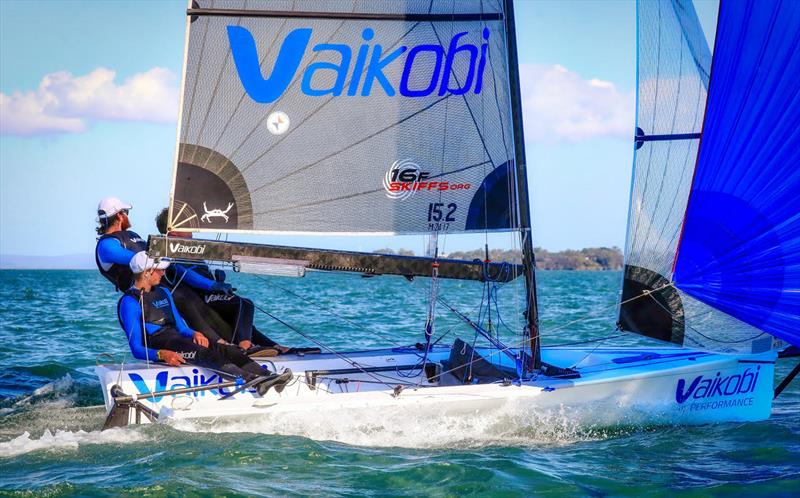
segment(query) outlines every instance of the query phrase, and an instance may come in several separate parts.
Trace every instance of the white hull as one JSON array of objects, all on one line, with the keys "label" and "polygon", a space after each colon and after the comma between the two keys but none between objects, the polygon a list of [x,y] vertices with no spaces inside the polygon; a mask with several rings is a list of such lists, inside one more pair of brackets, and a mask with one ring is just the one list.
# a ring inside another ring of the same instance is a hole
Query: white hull
[{"label": "white hull", "polygon": [[[581,378],[562,380],[543,377],[525,382],[461,385],[451,375],[432,382],[419,370],[403,370],[396,367],[417,365],[421,359],[417,351],[404,349],[350,352],[345,356],[362,367],[382,370],[368,374],[354,370],[353,365],[334,354],[281,357],[262,362],[274,369],[291,368],[297,379],[280,394],[271,389],[263,398],[251,391],[244,391],[224,401],[216,390],[139,401],[159,414],[159,421],[256,420],[252,417],[268,418],[281,428],[280,420],[289,421],[295,426],[308,416],[316,421],[369,414],[372,420],[382,413],[389,417],[434,417],[490,414],[513,408],[522,424],[535,424],[536,420],[557,416],[577,427],[604,427],[659,424],[697,424],[732,421],[754,421],[767,419],[771,411],[775,354],[771,353],[745,356],[713,354],[676,348],[630,349],[543,349],[543,361],[560,366],[577,365]],[[215,373],[195,367],[175,368],[141,364],[103,365],[96,369],[103,385],[107,410],[113,407],[109,389],[117,383],[127,395],[217,383],[221,380]],[[438,348],[428,358],[430,363],[449,357],[449,348]],[[393,388],[397,385],[406,385],[398,395]],[[131,410],[129,423],[136,423],[135,412]],[[139,417],[138,423],[149,422],[145,417]]]}]

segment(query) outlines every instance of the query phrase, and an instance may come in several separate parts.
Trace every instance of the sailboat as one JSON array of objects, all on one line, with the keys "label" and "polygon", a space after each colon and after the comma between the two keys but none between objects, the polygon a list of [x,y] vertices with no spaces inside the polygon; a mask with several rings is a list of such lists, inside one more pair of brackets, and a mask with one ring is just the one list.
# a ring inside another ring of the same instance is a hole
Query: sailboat
[{"label": "sailboat", "polygon": [[[385,279],[404,277],[426,283],[427,314],[407,319],[419,324],[420,342],[412,346],[356,351],[336,351],[273,310],[270,316],[320,345],[321,355],[284,355],[259,361],[278,371],[290,368],[296,380],[281,393],[271,391],[262,396],[238,381],[198,367],[135,363],[102,364],[97,367],[108,411],[107,427],[153,422],[270,416],[298,419],[312,413],[325,417],[379,410],[419,415],[488,413],[514,402],[533,417],[550,411],[591,426],[630,424],[695,424],[768,419],[773,399],[800,370],[800,365],[775,389],[774,368],[778,357],[796,355],[800,334],[800,6],[794,2],[721,1],[713,58],[692,5],[686,0],[657,0],[638,2],[638,89],[634,163],[619,319],[599,335],[618,329],[653,339],[653,347],[602,347],[601,343],[542,348],[540,329],[512,0],[302,1],[194,0],[189,4],[181,108],[169,216],[171,229],[219,236],[216,240],[150,236],[149,255],[181,262],[207,262],[277,279],[304,276],[308,272],[344,272]],[[224,237],[251,234],[424,235],[431,249],[423,257],[227,241]],[[509,339],[491,328],[492,310],[476,317],[456,308],[438,291],[441,279],[460,279],[487,288],[491,307],[491,286],[523,282],[521,325]],[[440,256],[437,242],[450,234],[509,233],[518,241],[522,263],[496,262],[486,260],[464,261]],[[436,341],[436,316],[453,313],[472,334],[445,345]]]}]

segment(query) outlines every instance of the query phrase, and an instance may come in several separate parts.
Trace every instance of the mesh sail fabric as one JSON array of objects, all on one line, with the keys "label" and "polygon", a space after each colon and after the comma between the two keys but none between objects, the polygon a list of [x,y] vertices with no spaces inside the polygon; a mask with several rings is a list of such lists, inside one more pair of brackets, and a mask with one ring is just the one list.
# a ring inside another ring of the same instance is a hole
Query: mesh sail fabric
[{"label": "mesh sail fabric", "polygon": [[752,339],[763,340],[765,336],[758,330],[694,299],[670,285],[671,277],[693,175],[705,109],[711,58],[707,43],[691,2],[676,0],[639,1],[637,7],[638,55],[637,134],[626,245],[625,266],[619,322],[623,329],[660,340],[720,351],[748,351],[770,347],[770,338],[753,346]]},{"label": "mesh sail fabric", "polygon": [[[505,31],[501,5],[496,1],[408,1],[256,2],[200,0],[199,8],[335,13],[334,18],[286,16],[192,15],[189,28],[182,112],[171,224],[188,230],[329,233],[427,233],[432,231],[507,230],[518,227]],[[398,14],[460,16],[455,22],[440,17],[423,20],[397,19]],[[347,19],[347,15],[395,15],[389,19]]]},{"label": "mesh sail fabric", "polygon": [[800,3],[793,1],[758,2],[741,0],[736,2],[722,2],[703,137],[673,279],[682,291],[711,306],[795,345],[800,344],[800,83]]}]

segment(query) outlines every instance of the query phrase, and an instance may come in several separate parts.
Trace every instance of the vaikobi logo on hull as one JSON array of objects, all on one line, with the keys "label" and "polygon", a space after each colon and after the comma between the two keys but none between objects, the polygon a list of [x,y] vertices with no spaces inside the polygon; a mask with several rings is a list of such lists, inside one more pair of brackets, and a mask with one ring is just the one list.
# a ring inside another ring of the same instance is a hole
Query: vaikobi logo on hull
[{"label": "vaikobi logo on hull", "polygon": [[738,406],[750,406],[753,402],[753,394],[757,387],[760,368],[758,365],[755,369],[747,368],[743,373],[725,376],[718,371],[714,377],[697,376],[689,384],[686,379],[679,379],[676,388],[675,399],[678,404],[683,404],[687,402],[691,410],[699,410],[723,408]]},{"label": "vaikobi logo on hull", "polygon": [[[439,95],[481,94],[487,56],[490,30],[483,28],[481,47],[462,41],[470,32],[460,32],[452,36],[445,51],[444,44],[422,44],[411,46],[403,45],[385,53],[381,43],[369,44],[376,34],[372,28],[365,28],[360,35],[365,43],[356,48],[340,43],[319,43],[311,49],[314,61],[306,66],[302,76],[301,91],[308,96],[369,96],[374,88],[380,87],[387,96],[424,97],[435,93]],[[311,28],[298,28],[290,32],[282,42],[272,70],[261,67],[259,51],[252,33],[243,26],[227,26],[227,33],[234,61],[240,80],[248,95],[258,103],[270,103],[276,101],[288,88],[307,54],[313,31]],[[384,71],[393,64],[402,64],[403,68],[399,82],[391,82]],[[323,87],[319,82],[321,78],[314,75],[326,76],[332,73],[336,76],[333,83]],[[468,63],[455,65],[456,57]],[[457,70],[466,65],[467,71]]]}]

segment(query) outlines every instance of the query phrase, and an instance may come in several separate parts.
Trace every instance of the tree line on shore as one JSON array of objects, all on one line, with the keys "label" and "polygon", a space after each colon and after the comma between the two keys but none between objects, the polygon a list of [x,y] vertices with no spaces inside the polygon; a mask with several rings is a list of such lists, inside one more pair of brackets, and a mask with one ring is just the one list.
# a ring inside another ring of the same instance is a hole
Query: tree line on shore
[{"label": "tree line on shore", "polygon": [[[619,247],[594,247],[577,250],[551,251],[541,248],[535,248],[536,268],[540,270],[621,270],[623,265],[623,254]],[[491,249],[489,255],[491,261],[521,262],[521,251],[515,250]],[[466,251],[457,251],[450,253],[443,257],[454,259],[472,260],[477,259],[483,260],[485,256],[485,250],[481,249]],[[374,252],[385,254],[395,254],[413,256],[414,252],[407,249],[394,250],[386,248],[377,250]]]}]

